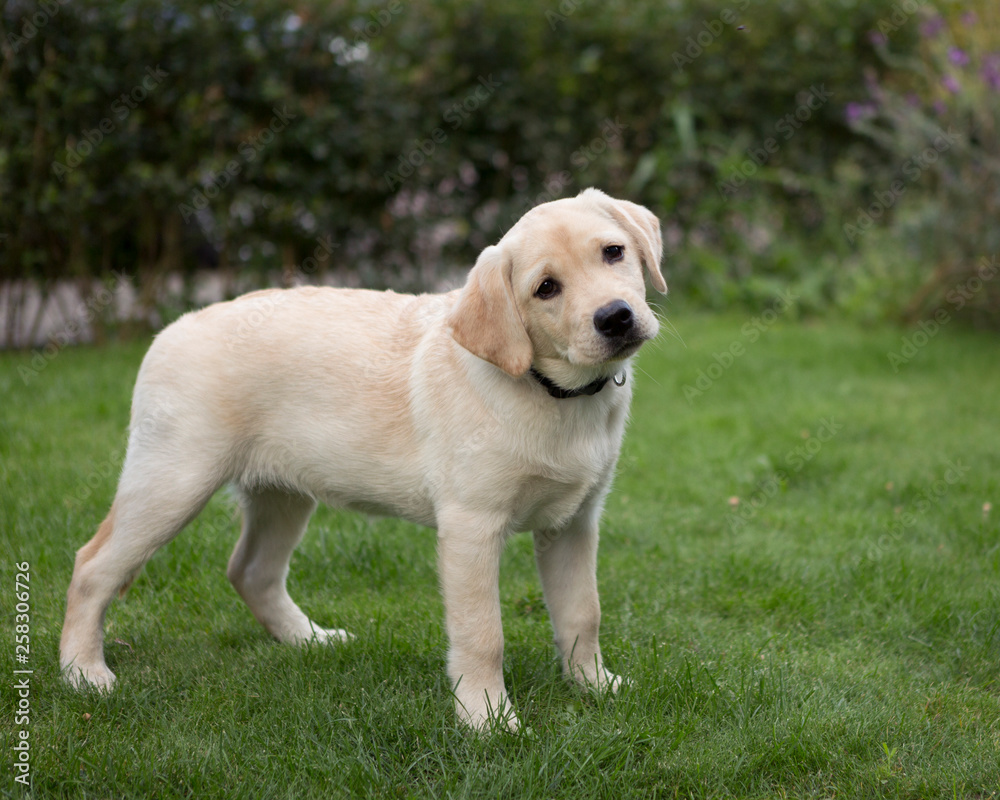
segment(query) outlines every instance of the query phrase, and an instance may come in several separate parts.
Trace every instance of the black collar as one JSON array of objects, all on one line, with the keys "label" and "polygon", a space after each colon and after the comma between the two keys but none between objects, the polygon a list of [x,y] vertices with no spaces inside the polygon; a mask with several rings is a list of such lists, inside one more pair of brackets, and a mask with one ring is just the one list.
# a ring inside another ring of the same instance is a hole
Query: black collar
[{"label": "black collar", "polygon": [[537,371],[532,367],[530,370],[531,375],[544,387],[553,398],[562,399],[574,398],[581,396],[591,396],[601,391],[609,380],[607,377],[599,378],[591,383],[577,389],[568,390],[560,387]]}]

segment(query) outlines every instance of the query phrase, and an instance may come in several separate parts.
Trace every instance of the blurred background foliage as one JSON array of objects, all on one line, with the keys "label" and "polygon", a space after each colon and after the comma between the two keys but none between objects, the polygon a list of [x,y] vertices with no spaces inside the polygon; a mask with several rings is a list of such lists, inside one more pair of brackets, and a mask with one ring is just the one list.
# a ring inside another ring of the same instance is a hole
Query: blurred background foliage
[{"label": "blurred background foliage", "polygon": [[[94,282],[116,270],[133,278],[146,305],[163,304],[168,281],[182,287],[167,318],[196,302],[194,273],[222,275],[226,295],[255,286],[321,281],[428,291],[459,280],[482,247],[495,241],[529,206],[594,185],[651,207],[663,220],[672,301],[717,308],[738,304],[759,308],[792,296],[797,313],[844,312],[863,320],[920,318],[945,308],[952,315],[995,326],[1000,298],[986,266],[999,254],[997,121],[1000,114],[1000,22],[994,0],[933,5],[925,0],[715,0],[579,0],[475,2],[460,0],[166,0],[8,0],[0,17],[0,280],[30,280],[44,291],[58,281]],[[922,156],[943,133],[950,144],[930,161]],[[954,302],[956,286],[971,292],[975,301]]]}]

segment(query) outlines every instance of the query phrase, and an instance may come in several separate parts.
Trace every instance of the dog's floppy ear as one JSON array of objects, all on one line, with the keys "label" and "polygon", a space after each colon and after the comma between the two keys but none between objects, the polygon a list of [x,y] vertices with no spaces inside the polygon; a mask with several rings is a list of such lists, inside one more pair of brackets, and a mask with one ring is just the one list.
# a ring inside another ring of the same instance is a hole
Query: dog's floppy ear
[{"label": "dog's floppy ear", "polygon": [[640,250],[640,257],[649,274],[653,287],[661,293],[667,294],[667,285],[660,269],[663,246],[659,220],[655,215],[643,206],[624,200],[617,200],[595,189],[589,189],[584,192],[594,200],[633,236]]},{"label": "dog's floppy ear", "polygon": [[516,377],[523,375],[531,366],[533,354],[531,342],[517,308],[513,293],[512,278],[513,265],[498,246],[489,246],[481,253],[469,275],[449,318],[452,336],[465,349]]}]

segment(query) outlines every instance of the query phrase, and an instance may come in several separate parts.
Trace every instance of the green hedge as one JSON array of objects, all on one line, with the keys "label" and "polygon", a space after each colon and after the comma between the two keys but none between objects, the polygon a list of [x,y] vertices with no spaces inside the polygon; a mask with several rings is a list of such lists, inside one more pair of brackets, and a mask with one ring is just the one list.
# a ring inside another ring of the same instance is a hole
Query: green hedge
[{"label": "green hedge", "polygon": [[[869,252],[879,245],[879,233],[887,243],[923,266],[919,270],[889,263],[871,289],[884,295],[877,304],[895,308],[908,323],[932,319],[937,323],[959,318],[980,326],[1000,327],[1000,71],[1000,6],[990,0],[948,5],[945,15],[925,14],[920,25],[920,40],[915,57],[902,58],[889,37],[873,36],[879,55],[894,68],[882,81],[870,75],[863,100],[851,105],[848,115],[853,127],[883,148],[895,170],[890,178],[859,199],[858,206],[844,224],[845,237],[858,244],[875,231],[875,241],[864,245]],[[888,232],[878,230],[888,217],[893,222]]]},{"label": "green hedge", "polygon": [[[11,2],[2,11],[4,64],[0,77],[0,226],[3,275],[49,280],[102,274],[114,269],[137,275],[150,298],[164,273],[212,266],[286,277],[343,267],[368,286],[429,287],[444,266],[466,264],[532,204],[594,185],[651,206],[665,221],[671,288],[708,305],[766,301],[794,282],[807,309],[834,303],[840,264],[855,251],[840,231],[860,192],[889,174],[876,144],[848,129],[843,108],[861,94],[866,70],[882,68],[868,35],[896,13],[898,2],[627,0],[481,3],[417,0],[295,2],[104,0]],[[917,25],[907,16],[893,34],[893,46],[905,51],[915,39]]]}]

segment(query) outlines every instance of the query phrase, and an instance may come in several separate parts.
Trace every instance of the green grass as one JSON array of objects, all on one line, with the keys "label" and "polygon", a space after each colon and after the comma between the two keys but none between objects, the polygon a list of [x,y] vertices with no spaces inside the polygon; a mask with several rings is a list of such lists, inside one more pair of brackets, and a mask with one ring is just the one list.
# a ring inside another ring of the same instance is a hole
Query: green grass
[{"label": "green grass", "polygon": [[[741,317],[678,316],[675,322],[684,343],[667,335],[641,356],[631,427],[604,521],[599,572],[603,606],[602,642],[608,667],[631,678],[631,688],[611,700],[580,693],[561,679],[527,536],[513,539],[502,568],[507,684],[530,735],[477,737],[456,725],[444,670],[445,640],[435,570],[435,534],[407,524],[320,509],[292,563],[291,593],[320,624],[351,629],[358,639],[338,647],[289,648],[272,642],[229,586],[223,570],[238,531],[232,502],[221,494],[189,529],[154,558],[127,596],[107,616],[107,658],[120,683],[110,696],[72,693],[58,679],[57,644],[73,555],[107,512],[123,447],[131,387],[144,345],[63,351],[25,385],[19,374],[31,356],[0,356],[0,511],[2,522],[4,652],[13,654],[13,564],[31,564],[31,764],[35,797],[291,798],[330,797],[806,797],[983,798],[1000,796],[1000,438],[997,339],[946,327],[894,373],[886,354],[901,349],[901,331],[779,321],[751,342]],[[4,710],[4,794],[22,795],[8,770],[13,716]],[[746,348],[727,369],[708,367],[735,341]],[[701,395],[686,399],[701,369],[719,376]],[[16,704],[12,674],[0,680],[4,709]]]}]

